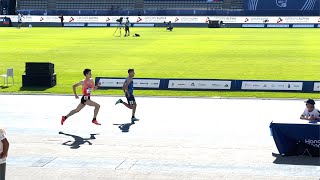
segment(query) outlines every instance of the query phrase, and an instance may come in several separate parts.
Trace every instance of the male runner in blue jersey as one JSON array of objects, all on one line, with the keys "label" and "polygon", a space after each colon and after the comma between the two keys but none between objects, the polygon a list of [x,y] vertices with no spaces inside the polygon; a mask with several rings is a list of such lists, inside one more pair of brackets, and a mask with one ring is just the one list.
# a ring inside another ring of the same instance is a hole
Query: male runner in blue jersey
[{"label": "male runner in blue jersey", "polygon": [[135,74],[134,69],[129,69],[128,72],[129,76],[126,79],[123,85],[122,89],[124,90],[126,98],[127,98],[128,103],[122,101],[122,99],[120,99],[114,104],[116,105],[120,103],[124,104],[127,108],[132,109],[132,116],[131,120],[133,124],[134,122],[140,120],[136,118],[135,115],[137,105],[133,94],[134,89],[133,84],[133,78]]}]

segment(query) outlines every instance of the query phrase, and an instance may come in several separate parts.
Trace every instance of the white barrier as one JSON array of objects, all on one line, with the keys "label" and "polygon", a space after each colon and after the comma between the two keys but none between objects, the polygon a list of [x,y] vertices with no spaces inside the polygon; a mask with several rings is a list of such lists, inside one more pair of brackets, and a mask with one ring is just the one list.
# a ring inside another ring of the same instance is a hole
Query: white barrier
[{"label": "white barrier", "polygon": [[[257,16],[248,17],[244,16],[129,16],[130,23],[161,23],[170,21],[173,23],[208,23],[209,20],[217,20],[225,22],[223,23],[254,24],[265,24],[263,23],[272,24],[320,24],[320,16],[300,17],[294,16],[290,17],[268,16],[269,17]],[[117,23],[117,19],[121,16],[64,16],[64,22],[75,23]],[[26,15],[22,18],[23,22],[52,23],[56,23],[60,22],[59,16],[34,16]],[[6,16],[11,18],[12,22],[17,22],[17,16],[13,16],[9,15],[11,16]],[[4,17],[3,15],[0,17]]]}]

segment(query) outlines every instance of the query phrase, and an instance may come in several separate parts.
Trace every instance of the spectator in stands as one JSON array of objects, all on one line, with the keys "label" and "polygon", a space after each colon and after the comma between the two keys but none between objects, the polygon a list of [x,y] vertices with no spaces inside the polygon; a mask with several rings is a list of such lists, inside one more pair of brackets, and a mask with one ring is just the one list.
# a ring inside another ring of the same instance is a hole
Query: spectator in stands
[{"label": "spectator in stands", "polygon": [[130,24],[129,17],[126,18],[125,27],[125,37],[128,36],[130,36],[130,32],[129,28]]},{"label": "spectator in stands", "polygon": [[9,144],[9,143],[6,137],[5,131],[2,129],[0,129],[0,180],[5,180],[6,166],[6,159],[8,154]]},{"label": "spectator in stands", "polygon": [[64,27],[64,17],[62,13],[59,17],[61,21],[61,27]]},{"label": "spectator in stands", "polygon": [[306,108],[303,113],[300,117],[300,119],[305,120],[313,121],[314,120],[320,120],[320,112],[319,110],[315,108],[315,101],[312,99],[307,99],[309,100],[305,101],[306,105]]}]

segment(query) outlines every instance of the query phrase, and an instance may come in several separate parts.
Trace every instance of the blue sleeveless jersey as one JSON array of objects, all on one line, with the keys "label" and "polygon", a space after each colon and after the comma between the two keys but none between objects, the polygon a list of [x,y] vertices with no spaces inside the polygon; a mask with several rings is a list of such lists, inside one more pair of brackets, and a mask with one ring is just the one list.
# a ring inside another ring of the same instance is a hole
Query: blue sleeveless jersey
[{"label": "blue sleeveless jersey", "polygon": [[[134,88],[133,85],[133,79],[130,84],[128,86],[128,91],[132,96]],[[128,77],[125,81],[126,83],[128,81]]]}]

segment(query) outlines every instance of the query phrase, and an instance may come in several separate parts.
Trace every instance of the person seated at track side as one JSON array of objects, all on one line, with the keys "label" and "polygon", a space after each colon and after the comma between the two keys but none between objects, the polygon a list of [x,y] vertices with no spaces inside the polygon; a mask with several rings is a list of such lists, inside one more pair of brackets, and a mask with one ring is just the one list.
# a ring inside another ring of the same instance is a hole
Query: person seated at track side
[{"label": "person seated at track side", "polygon": [[320,120],[320,112],[319,110],[315,108],[315,101],[312,99],[307,99],[309,100],[305,101],[306,104],[306,108],[303,113],[300,117],[300,119],[305,120],[313,121],[316,120]]}]

